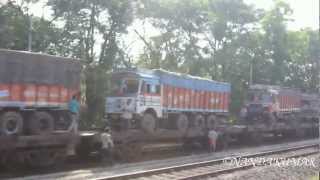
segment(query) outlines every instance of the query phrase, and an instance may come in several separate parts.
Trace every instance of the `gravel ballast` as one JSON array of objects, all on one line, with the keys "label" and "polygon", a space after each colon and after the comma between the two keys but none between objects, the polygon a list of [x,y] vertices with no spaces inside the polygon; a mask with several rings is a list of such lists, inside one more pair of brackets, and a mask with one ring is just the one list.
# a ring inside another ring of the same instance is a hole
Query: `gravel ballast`
[{"label": "gravel ballast", "polygon": [[[214,180],[265,180],[263,179],[272,180],[277,180],[281,179],[286,180],[313,180],[317,179],[318,180],[318,176],[320,171],[320,154],[306,157],[310,162],[310,164],[303,163],[299,166],[292,165],[287,161],[283,161],[283,163],[270,165],[262,166],[255,167],[247,170],[238,171],[233,173],[222,175],[216,177],[208,178]],[[313,160],[314,164],[311,162]]]}]

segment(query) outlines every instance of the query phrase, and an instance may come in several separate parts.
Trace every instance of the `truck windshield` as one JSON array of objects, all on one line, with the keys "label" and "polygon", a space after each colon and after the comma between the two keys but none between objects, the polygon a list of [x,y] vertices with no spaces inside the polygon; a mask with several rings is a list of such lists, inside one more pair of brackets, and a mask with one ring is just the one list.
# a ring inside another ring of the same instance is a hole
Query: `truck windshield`
[{"label": "truck windshield", "polygon": [[259,102],[268,103],[272,102],[273,99],[271,94],[267,92],[263,91],[250,91],[249,94],[249,98],[250,102]]},{"label": "truck windshield", "polygon": [[123,96],[132,95],[137,93],[139,88],[139,81],[138,79],[120,78],[112,78],[111,83],[112,92],[111,95],[114,96]]}]

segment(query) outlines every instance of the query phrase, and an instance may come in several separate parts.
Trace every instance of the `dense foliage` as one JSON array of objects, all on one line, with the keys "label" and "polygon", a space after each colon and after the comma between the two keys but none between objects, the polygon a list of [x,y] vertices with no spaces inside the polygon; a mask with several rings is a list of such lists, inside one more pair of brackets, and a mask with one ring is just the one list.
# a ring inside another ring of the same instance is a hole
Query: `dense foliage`
[{"label": "dense foliage", "polygon": [[[239,0],[135,0],[46,0],[46,5],[52,9],[51,19],[45,19],[41,17],[29,16],[28,8],[38,1],[24,0],[16,1],[10,0],[0,6],[0,48],[27,50],[30,18],[33,25],[32,32],[33,38],[32,47],[33,51],[78,58],[84,61],[84,73],[85,79],[83,83],[86,90],[83,96],[89,111],[86,117],[88,124],[102,118],[104,106],[104,98],[108,91],[108,73],[118,68],[134,66],[148,68],[161,68],[172,71],[176,71],[232,83],[232,98],[231,111],[237,113],[246,95],[246,89],[250,83],[273,84],[299,88],[315,92],[319,91],[319,53],[320,44],[317,31],[306,29],[296,31],[288,30],[287,25],[293,10],[283,1],[275,0],[273,8],[268,10],[258,9]],[[146,23],[153,27],[158,32],[153,36],[139,32],[139,27],[132,28],[137,36],[144,45],[143,52],[134,58],[127,51],[128,40],[124,38],[129,28],[133,26],[134,22]]]}]

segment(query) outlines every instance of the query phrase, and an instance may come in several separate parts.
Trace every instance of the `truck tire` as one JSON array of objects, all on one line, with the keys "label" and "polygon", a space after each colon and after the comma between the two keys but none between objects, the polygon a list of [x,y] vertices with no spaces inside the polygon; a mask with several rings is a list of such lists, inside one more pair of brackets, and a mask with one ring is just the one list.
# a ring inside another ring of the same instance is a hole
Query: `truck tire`
[{"label": "truck tire", "polygon": [[204,131],[202,130],[205,130],[206,125],[204,116],[200,114],[197,114],[194,119],[194,127],[202,132]]},{"label": "truck tire", "polygon": [[156,118],[153,114],[149,113],[145,113],[141,121],[141,128],[145,131],[150,134],[154,134],[156,130]]},{"label": "truck tire", "polygon": [[215,129],[217,125],[217,119],[215,115],[210,115],[207,117],[206,124],[207,128],[210,129]]},{"label": "truck tire", "polygon": [[19,112],[10,111],[9,112],[5,112],[1,117],[0,124],[0,130],[3,135],[16,135],[21,133],[23,128],[23,119]]},{"label": "truck tire", "polygon": [[176,122],[176,127],[179,132],[183,135],[186,134],[187,130],[188,130],[189,124],[188,117],[184,114],[180,114],[178,117],[178,118]]},{"label": "truck tire", "polygon": [[29,124],[29,130],[31,134],[41,135],[44,134],[49,134],[53,132],[54,128],[54,119],[49,113],[45,112],[35,112],[31,118]]}]

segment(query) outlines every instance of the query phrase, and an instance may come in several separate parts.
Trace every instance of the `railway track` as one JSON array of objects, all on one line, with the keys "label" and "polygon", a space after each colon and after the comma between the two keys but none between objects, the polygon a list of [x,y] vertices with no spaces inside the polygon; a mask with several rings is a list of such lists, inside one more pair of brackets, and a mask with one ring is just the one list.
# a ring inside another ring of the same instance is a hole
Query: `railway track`
[{"label": "railway track", "polygon": [[[196,167],[200,167],[215,165],[219,166],[219,160],[221,165],[222,160],[229,158],[242,157],[248,157],[250,152],[252,156],[256,153],[256,158],[264,154],[268,154],[272,155],[271,151],[279,150],[277,151],[289,152],[289,149],[293,149],[305,151],[305,147],[310,146],[309,150],[314,151],[314,145],[319,141],[316,139],[298,141],[275,144],[270,144],[257,147],[245,147],[227,150],[223,152],[198,154],[193,154],[184,156],[158,160],[153,160],[142,162],[113,164],[113,166],[107,166],[102,164],[95,166],[91,166],[80,164],[71,164],[66,167],[61,167],[61,169],[50,169],[42,171],[21,173],[17,174],[17,171],[13,174],[0,173],[0,179],[32,180],[40,180],[45,179],[49,180],[60,179],[67,180],[92,179],[131,179],[143,177],[150,177],[154,178],[162,174],[179,171],[185,169],[188,171]],[[193,164],[198,164],[198,166],[193,166]],[[211,168],[209,169],[213,170],[215,169]]]},{"label": "railway track", "polygon": [[[198,179],[220,175],[250,168],[263,165],[266,162],[254,163],[244,163],[236,165],[232,165],[229,163],[233,160],[238,160],[252,158],[261,158],[270,159],[276,161],[282,161],[286,159],[303,157],[319,153],[318,144],[309,144],[311,145],[306,145],[287,148],[276,150],[268,151],[240,156],[200,162],[162,168],[136,172],[103,177],[95,178],[99,180],[138,179],[159,179],[163,180],[168,179],[172,180],[175,179],[183,180],[188,179]],[[271,161],[267,163],[277,163]]]}]

